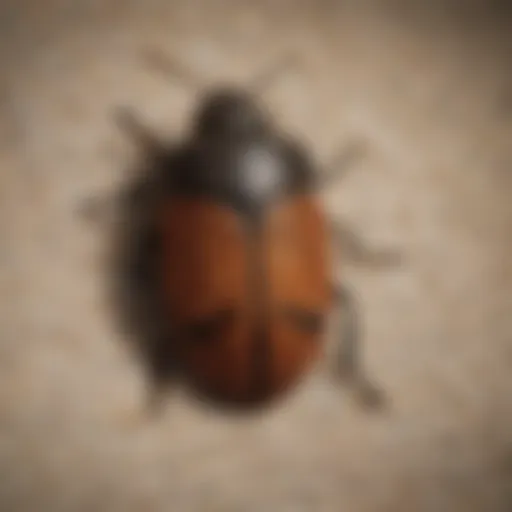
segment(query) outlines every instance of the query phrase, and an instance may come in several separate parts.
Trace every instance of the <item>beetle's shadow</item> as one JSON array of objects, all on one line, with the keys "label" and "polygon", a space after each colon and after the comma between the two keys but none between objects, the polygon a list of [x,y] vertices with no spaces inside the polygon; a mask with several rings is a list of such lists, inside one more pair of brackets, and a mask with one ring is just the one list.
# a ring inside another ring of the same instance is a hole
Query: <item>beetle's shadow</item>
[{"label": "beetle's shadow", "polygon": [[135,358],[143,367],[145,384],[149,389],[150,400],[171,383],[178,380],[179,367],[171,334],[165,320],[158,284],[157,267],[157,258],[160,248],[152,213],[155,203],[155,193],[158,189],[163,172],[175,153],[175,148],[171,146],[162,150],[147,149],[130,165],[126,175],[130,176],[116,192],[114,197],[93,197],[83,205],[80,214],[89,221],[109,225],[108,254],[106,266],[108,304],[114,318],[114,322]]}]

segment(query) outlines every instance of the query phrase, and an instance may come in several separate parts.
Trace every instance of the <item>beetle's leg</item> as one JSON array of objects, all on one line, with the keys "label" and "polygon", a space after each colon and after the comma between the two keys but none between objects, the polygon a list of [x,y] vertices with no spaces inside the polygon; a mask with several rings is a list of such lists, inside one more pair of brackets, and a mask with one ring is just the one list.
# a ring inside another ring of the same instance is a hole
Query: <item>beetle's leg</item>
[{"label": "beetle's leg", "polygon": [[163,336],[154,340],[153,346],[148,351],[148,370],[146,404],[143,410],[150,419],[161,415],[168,397],[172,386],[177,380],[178,373],[179,369],[175,355],[172,350],[175,342],[173,335],[169,336]]},{"label": "beetle's leg", "polygon": [[349,228],[343,223],[337,221],[330,224],[331,231],[334,238],[335,246],[348,261],[356,264],[374,268],[391,267],[397,266],[402,263],[403,259],[400,253],[396,251],[383,249],[379,250],[369,248],[356,233]]},{"label": "beetle's leg", "polygon": [[121,419],[123,426],[131,428],[135,427],[139,427],[149,422],[161,419],[165,411],[165,406],[171,390],[172,383],[175,379],[174,367],[166,353],[166,349],[172,345],[172,339],[168,338],[162,338],[156,341],[146,355],[147,373],[145,380],[145,387],[143,402],[141,407],[122,414]]},{"label": "beetle's leg", "polygon": [[144,204],[149,204],[151,194],[158,190],[158,186],[154,186],[155,176],[143,171],[158,167],[159,161],[167,155],[169,149],[148,128],[144,126],[130,110],[125,108],[120,108],[114,113],[116,122],[121,130],[128,134],[143,151],[144,161],[137,173],[137,179],[133,180],[129,185],[111,194],[91,196],[82,200],[78,206],[77,211],[78,215],[88,221],[96,223],[112,222],[128,211],[132,217],[135,212],[139,212]]},{"label": "beetle's leg", "polygon": [[131,181],[114,192],[101,195],[92,195],[83,199],[78,205],[76,210],[76,214],[87,221],[96,224],[113,223],[119,220],[130,223],[134,221],[139,222],[146,217],[158,194],[158,187],[154,176],[143,176]]},{"label": "beetle's leg", "polygon": [[[125,214],[131,206],[133,208],[138,198],[136,195],[140,195],[141,191],[133,190],[123,190],[101,195],[92,195],[81,200],[78,205],[75,213],[87,222],[92,224],[101,226],[114,224],[121,218],[126,218]],[[134,217],[133,210],[130,213],[130,217]]]},{"label": "beetle's leg", "polygon": [[339,150],[326,166],[326,170],[322,174],[322,175],[319,179],[320,190],[330,186],[334,180],[344,177],[347,173],[354,165],[356,163],[364,157],[367,152],[367,144],[363,141],[354,141],[344,146],[340,151]]},{"label": "beetle's leg", "polygon": [[336,369],[336,376],[352,390],[359,404],[370,409],[382,408],[386,401],[385,393],[370,379],[364,367],[361,351],[360,318],[358,304],[352,292],[345,286],[341,286],[334,289],[338,310],[343,314],[343,328],[337,340]]}]

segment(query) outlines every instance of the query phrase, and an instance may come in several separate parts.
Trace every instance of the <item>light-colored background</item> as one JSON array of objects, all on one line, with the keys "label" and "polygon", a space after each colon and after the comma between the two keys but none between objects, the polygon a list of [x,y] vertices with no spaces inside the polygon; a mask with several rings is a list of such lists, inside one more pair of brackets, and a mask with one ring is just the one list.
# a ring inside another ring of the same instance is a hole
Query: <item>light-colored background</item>
[{"label": "light-colored background", "polygon": [[[463,10],[446,2],[209,1],[16,1],[4,1],[0,10],[0,303],[0,509],[7,512],[143,511],[301,512],[502,512],[512,510],[512,301],[512,103],[511,45],[505,13],[491,15],[482,5],[490,2],[465,2]],[[184,61],[209,82],[230,79],[243,82],[291,46],[301,54],[301,66],[280,78],[264,98],[286,125],[308,141],[321,163],[342,143],[361,136],[368,141],[368,152],[345,179],[324,196],[330,213],[346,218],[371,244],[398,247],[409,260],[401,270],[374,272],[346,265],[338,270],[359,292],[365,310],[367,365],[392,396],[394,412],[381,418],[362,415],[320,370],[281,406],[261,417],[235,420],[207,410],[178,395],[161,422],[137,425],[128,420],[143,400],[142,374],[114,325],[106,303],[104,259],[109,233],[85,225],[73,213],[83,197],[114,191],[135,151],[113,124],[109,109],[120,103],[133,105],[149,124],[169,136],[180,131],[196,100],[190,91],[147,68],[139,55],[149,45]]]}]

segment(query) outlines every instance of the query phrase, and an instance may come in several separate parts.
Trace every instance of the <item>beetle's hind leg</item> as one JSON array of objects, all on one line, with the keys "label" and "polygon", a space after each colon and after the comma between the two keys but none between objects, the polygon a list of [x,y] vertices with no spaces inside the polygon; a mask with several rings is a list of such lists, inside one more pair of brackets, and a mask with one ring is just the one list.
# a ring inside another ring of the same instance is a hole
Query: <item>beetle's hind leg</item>
[{"label": "beetle's hind leg", "polygon": [[336,365],[335,372],[336,376],[342,383],[350,388],[359,404],[369,409],[381,409],[385,407],[387,400],[384,392],[368,375],[363,363],[361,348],[360,318],[358,304],[352,292],[345,286],[338,286],[334,290],[338,311],[342,312],[343,322],[343,329],[337,332],[336,345],[337,350],[335,359]]},{"label": "beetle's hind leg", "polygon": [[158,417],[162,414],[170,394],[172,394],[171,389],[176,382],[179,369],[177,364],[175,355],[172,350],[175,341],[172,335],[158,337],[153,341],[152,346],[148,352],[148,368],[150,375],[148,375],[146,386],[146,395],[143,410],[144,415],[149,418],[153,418]]},{"label": "beetle's hind leg", "polygon": [[148,422],[158,421],[164,415],[167,403],[169,398],[172,393],[172,387],[176,380],[177,370],[174,363],[174,359],[170,357],[167,349],[173,344],[173,338],[164,337],[149,341],[151,345],[144,356],[146,360],[143,397],[141,406],[122,415],[122,424],[134,427],[140,426]]}]

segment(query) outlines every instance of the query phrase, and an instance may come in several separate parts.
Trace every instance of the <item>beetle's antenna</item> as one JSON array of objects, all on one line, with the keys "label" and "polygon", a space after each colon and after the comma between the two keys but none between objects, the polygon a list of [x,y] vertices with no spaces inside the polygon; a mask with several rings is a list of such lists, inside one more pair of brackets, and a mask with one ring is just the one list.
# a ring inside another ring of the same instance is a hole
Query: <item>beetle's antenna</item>
[{"label": "beetle's antenna", "polygon": [[[142,59],[146,66],[169,78],[174,77],[187,86],[197,91],[203,89],[206,84],[186,66],[171,58],[159,49],[151,47],[147,47],[142,50],[141,55]],[[279,75],[298,63],[298,56],[296,52],[289,52],[271,65],[250,81],[248,88],[259,95],[263,94],[275,81]]]},{"label": "beetle's antenna", "polygon": [[139,147],[141,147],[146,154],[159,154],[163,152],[165,147],[162,141],[148,128],[141,122],[130,108],[126,107],[118,107],[113,111],[114,120],[118,127],[132,139],[134,140]]},{"label": "beetle's antenna", "polygon": [[252,91],[260,95],[261,95],[275,82],[279,75],[298,64],[298,55],[294,52],[290,52],[282,57],[264,70],[251,81],[249,86]]},{"label": "beetle's antenna", "polygon": [[169,78],[175,77],[187,87],[190,87],[196,90],[200,90],[204,85],[203,81],[184,65],[171,58],[159,49],[147,47],[142,50],[142,59],[149,68]]}]

